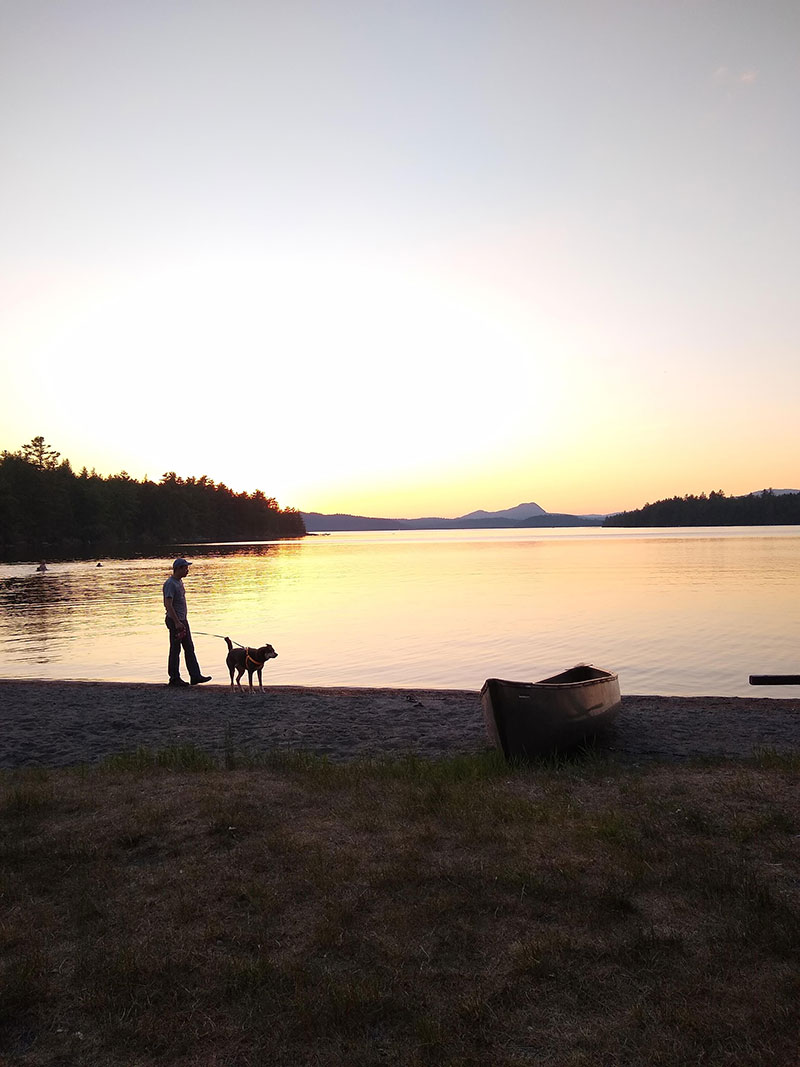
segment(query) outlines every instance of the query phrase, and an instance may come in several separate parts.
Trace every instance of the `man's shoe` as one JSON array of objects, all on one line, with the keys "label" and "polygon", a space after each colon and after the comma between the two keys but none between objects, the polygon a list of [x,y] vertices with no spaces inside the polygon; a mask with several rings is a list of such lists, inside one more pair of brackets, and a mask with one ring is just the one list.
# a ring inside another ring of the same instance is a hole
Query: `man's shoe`
[{"label": "man's shoe", "polygon": [[207,682],[211,680],[211,676],[200,676],[191,680],[191,685],[195,685]]},{"label": "man's shoe", "polygon": [[190,683],[180,678],[169,679],[168,685],[175,687],[188,687]]}]

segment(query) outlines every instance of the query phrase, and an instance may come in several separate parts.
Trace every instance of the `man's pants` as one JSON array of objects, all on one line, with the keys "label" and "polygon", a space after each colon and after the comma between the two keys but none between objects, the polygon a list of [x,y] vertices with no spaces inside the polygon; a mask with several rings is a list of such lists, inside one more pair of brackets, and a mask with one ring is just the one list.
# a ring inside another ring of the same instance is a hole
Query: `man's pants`
[{"label": "man's pants", "polygon": [[170,634],[170,645],[168,663],[169,680],[180,678],[180,652],[183,647],[186,666],[190,676],[190,680],[201,678],[201,671],[196,656],[188,620],[183,623],[185,634],[181,639],[177,636],[175,624],[171,617],[166,617],[165,622]]}]

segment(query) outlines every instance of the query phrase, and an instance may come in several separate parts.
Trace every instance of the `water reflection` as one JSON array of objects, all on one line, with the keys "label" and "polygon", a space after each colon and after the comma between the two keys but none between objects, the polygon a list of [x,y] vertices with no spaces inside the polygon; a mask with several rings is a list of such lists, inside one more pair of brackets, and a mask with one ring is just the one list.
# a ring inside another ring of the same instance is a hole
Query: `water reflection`
[{"label": "water reflection", "polygon": [[179,546],[160,558],[121,559],[49,562],[47,573],[35,573],[35,564],[0,566],[0,675],[8,677],[86,678],[159,681],[166,678],[167,637],[160,591],[176,554],[196,560],[186,581],[188,606],[201,665],[217,681],[226,682],[224,642],[207,634],[228,635],[244,644],[273,643],[280,655],[265,671],[265,683],[288,684],[434,686],[476,689],[488,675],[535,679],[583,660],[620,670],[624,691],[734,695],[799,696],[797,690],[751,690],[746,682],[749,673],[797,673],[800,662],[800,530],[784,528],[764,531],[508,531],[343,535],[258,545]]},{"label": "water reflection", "polygon": [[[171,559],[179,551],[173,548],[169,559],[109,559],[98,570],[96,561],[75,560],[50,563],[46,572],[40,573],[28,565],[4,565],[0,570],[0,675],[7,677],[86,678],[130,680],[157,680],[164,674],[166,630],[163,625],[162,583],[171,572]],[[237,621],[234,606],[263,615],[259,603],[270,580],[269,562],[281,549],[281,542],[253,546],[225,545],[204,546],[202,557],[187,551],[188,557],[197,559],[185,583],[191,618],[196,629],[208,629],[197,623],[212,614],[221,634],[233,615],[233,629],[245,630]],[[215,645],[206,649],[210,657],[219,660],[219,650]]]}]

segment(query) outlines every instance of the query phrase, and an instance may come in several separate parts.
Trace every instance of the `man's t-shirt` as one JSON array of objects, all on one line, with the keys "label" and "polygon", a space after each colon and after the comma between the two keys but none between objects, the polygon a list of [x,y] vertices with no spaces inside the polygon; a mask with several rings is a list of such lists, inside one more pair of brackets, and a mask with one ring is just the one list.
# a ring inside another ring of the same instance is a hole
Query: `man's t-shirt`
[{"label": "man's t-shirt", "polygon": [[165,598],[172,598],[173,603],[173,607],[177,616],[181,621],[185,621],[187,617],[187,613],[185,591],[182,581],[171,575],[165,582],[163,586],[163,594]]}]

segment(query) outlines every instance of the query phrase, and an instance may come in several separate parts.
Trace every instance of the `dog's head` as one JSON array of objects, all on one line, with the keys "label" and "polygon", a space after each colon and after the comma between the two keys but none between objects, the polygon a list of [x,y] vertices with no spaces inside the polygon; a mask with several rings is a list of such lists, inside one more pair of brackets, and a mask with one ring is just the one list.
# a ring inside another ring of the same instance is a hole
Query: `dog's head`
[{"label": "dog's head", "polygon": [[266,644],[258,650],[258,657],[265,662],[270,659],[277,658],[278,654],[271,644]]}]

